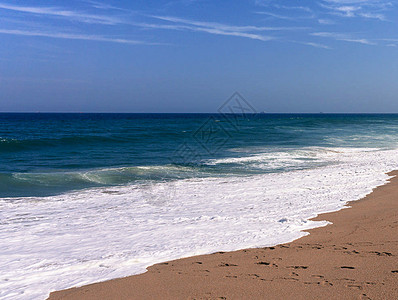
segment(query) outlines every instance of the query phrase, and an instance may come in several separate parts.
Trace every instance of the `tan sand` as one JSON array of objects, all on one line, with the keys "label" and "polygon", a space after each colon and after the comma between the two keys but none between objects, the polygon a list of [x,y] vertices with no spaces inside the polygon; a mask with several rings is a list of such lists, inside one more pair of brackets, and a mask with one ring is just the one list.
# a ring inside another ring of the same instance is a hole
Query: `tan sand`
[{"label": "tan sand", "polygon": [[[279,246],[199,256],[159,264],[149,267],[145,274],[128,277],[52,293],[49,299],[53,300],[60,299],[239,299],[398,299],[398,176],[388,184],[378,188],[370,195],[362,200],[351,203],[352,208],[333,213],[320,215],[316,220],[328,220],[334,223],[326,227],[310,230],[311,234],[293,242]],[[398,175],[395,171],[392,175]]]}]

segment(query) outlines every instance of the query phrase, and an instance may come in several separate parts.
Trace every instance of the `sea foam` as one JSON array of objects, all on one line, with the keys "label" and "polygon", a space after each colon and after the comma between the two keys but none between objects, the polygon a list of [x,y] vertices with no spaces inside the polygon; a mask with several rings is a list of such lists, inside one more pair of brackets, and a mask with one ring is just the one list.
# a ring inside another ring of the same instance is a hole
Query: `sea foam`
[{"label": "sea foam", "polygon": [[[367,195],[376,187],[386,183],[389,177],[386,173],[398,168],[398,151],[355,148],[320,148],[308,150],[308,155],[322,156],[329,164],[308,169],[238,177],[210,178],[195,178],[150,184],[146,183],[119,187],[96,188],[49,197],[12,198],[0,200],[0,241],[0,299],[44,299],[52,291],[144,272],[149,265],[160,262],[194,255],[256,247],[270,246],[291,241],[306,235],[302,230],[328,225],[327,221],[309,221],[320,213],[334,211],[344,208],[348,201],[357,200]],[[260,163],[264,160],[269,160],[269,154],[258,154],[254,159],[236,158],[231,161],[210,161],[211,164],[250,162]]]}]

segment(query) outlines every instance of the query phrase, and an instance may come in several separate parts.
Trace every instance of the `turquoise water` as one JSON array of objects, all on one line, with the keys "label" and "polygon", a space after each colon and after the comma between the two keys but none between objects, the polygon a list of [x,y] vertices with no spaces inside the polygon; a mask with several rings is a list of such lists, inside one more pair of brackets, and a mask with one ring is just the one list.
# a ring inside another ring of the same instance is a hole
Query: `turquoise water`
[{"label": "turquoise water", "polygon": [[76,190],[102,186],[114,186],[138,183],[198,177],[219,176],[241,176],[252,174],[287,171],[297,169],[313,168],[325,164],[311,157],[301,156],[277,163],[277,158],[266,159],[260,163],[246,162],[210,163],[215,159],[250,157],[258,153],[289,152],[310,147],[365,147],[394,148],[398,141],[398,115],[302,114],[262,114],[239,116],[215,114],[36,114],[0,114],[0,197],[48,196]]}]

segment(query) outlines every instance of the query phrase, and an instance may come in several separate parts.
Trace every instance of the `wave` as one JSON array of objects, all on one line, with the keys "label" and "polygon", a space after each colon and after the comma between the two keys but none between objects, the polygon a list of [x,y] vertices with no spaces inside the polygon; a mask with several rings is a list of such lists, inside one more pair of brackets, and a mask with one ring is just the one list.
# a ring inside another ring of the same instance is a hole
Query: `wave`
[{"label": "wave", "polygon": [[335,148],[310,147],[299,149],[276,149],[254,154],[224,158],[204,160],[196,164],[179,165],[175,164],[106,168],[60,172],[29,173],[25,172],[15,173],[0,173],[0,197],[15,197],[48,196],[67,192],[95,187],[118,186],[151,182],[161,182],[181,179],[234,176],[239,177],[268,173],[275,173],[318,168],[339,163],[354,153],[365,153],[379,150],[372,148]]},{"label": "wave", "polygon": [[0,138],[0,152],[11,152],[20,151],[43,148],[48,147],[55,147],[78,146],[90,144],[98,145],[99,144],[116,144],[129,143],[135,140],[131,137],[127,138],[120,136],[111,136],[89,135],[80,135],[78,136],[67,136],[56,138],[48,138],[26,139],[20,139]]},{"label": "wave", "polygon": [[[149,184],[94,188],[48,197],[33,197],[11,201],[0,199],[1,222],[0,231],[0,254],[30,259],[0,260],[0,295],[10,299],[28,299],[45,298],[50,291],[144,272],[149,265],[178,258],[221,251],[231,251],[245,248],[270,246],[291,241],[305,235],[303,230],[326,225],[327,222],[310,221],[316,214],[343,209],[348,202],[362,198],[376,187],[385,183],[389,177],[385,173],[398,168],[397,160],[398,150],[380,151],[373,149],[326,149],[325,157],[339,157],[339,164],[305,170],[240,177],[233,176],[222,178],[194,178]],[[164,172],[163,166],[134,168],[132,172]],[[185,167],[167,166],[167,170],[186,170]],[[89,180],[98,180],[90,176]],[[21,241],[21,232],[25,233]]]},{"label": "wave", "polygon": [[0,197],[17,197],[46,196],[53,195],[73,190],[104,186],[120,186],[134,183],[151,182],[156,182],[172,180],[198,176],[200,172],[197,168],[188,166],[165,165],[163,166],[142,166],[114,168],[107,168],[91,170],[82,170],[74,172],[58,172],[36,173],[0,173]]},{"label": "wave", "polygon": [[[210,159],[206,161],[206,165],[221,166],[225,166],[249,169],[258,169],[269,172],[272,172],[280,170],[284,171],[313,168],[339,163],[343,159],[345,155],[349,155],[356,152],[358,153],[383,150],[376,148],[339,148],[317,147],[305,147],[307,148],[295,149],[286,148],[284,149],[270,149],[266,152],[261,152],[261,148],[254,148],[249,149],[245,148],[236,148],[231,150],[236,153],[244,153],[247,155],[216,159]],[[251,152],[259,152],[261,153],[249,154]]]}]

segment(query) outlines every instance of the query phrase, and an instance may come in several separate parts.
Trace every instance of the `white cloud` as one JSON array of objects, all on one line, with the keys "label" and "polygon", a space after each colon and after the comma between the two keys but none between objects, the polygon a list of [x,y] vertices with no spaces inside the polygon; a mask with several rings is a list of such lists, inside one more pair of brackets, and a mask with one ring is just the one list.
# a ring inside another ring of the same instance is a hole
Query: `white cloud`
[{"label": "white cloud", "polygon": [[61,39],[84,40],[91,41],[108,42],[124,44],[139,45],[156,45],[156,43],[149,43],[142,41],[132,40],[126,39],[112,38],[96,35],[72,34],[68,33],[56,32],[46,32],[36,31],[20,30],[0,29],[0,34],[2,34],[28,36],[44,37]]},{"label": "white cloud", "polygon": [[[125,25],[132,29],[174,30],[194,32],[202,32],[215,35],[231,36],[263,41],[268,41],[285,37],[278,32],[296,31],[309,29],[308,27],[243,25],[239,26],[215,22],[199,21],[177,17],[146,14],[141,14],[105,3],[100,0],[80,0],[89,4],[91,14],[57,7],[26,6],[4,3],[0,2],[0,11],[7,11],[18,12],[23,16],[27,14],[33,14],[44,18],[63,18],[70,21],[106,25]],[[331,25],[344,22],[336,21],[336,17],[372,19],[383,21],[387,20],[384,13],[387,9],[391,8],[391,4],[385,0],[320,0],[319,6],[309,7],[305,6],[282,4],[275,0],[271,1],[256,1],[256,4],[265,7],[273,7],[272,12],[257,12],[257,13],[280,19],[279,23],[286,23],[291,20],[296,21],[307,19],[314,19],[313,26],[320,27],[320,25]],[[55,30],[48,29],[51,33],[41,29],[35,31],[30,25],[20,26],[20,30],[3,29],[0,33],[7,34],[24,35],[87,40],[92,40],[131,44],[146,44],[145,42],[122,39],[117,39],[100,35],[91,35],[60,33]],[[349,35],[323,32],[315,32],[313,36],[332,38],[336,40],[371,45],[375,45],[374,41],[364,38],[356,38]],[[322,44],[302,41],[302,44],[320,48],[330,48]],[[134,15],[145,21],[127,20],[127,15]],[[126,14],[118,15],[123,10]],[[3,26],[9,28],[10,24]],[[326,29],[315,29],[321,31]],[[289,13],[286,17],[285,13]],[[93,13],[100,12],[100,14]]]},{"label": "white cloud", "polygon": [[256,40],[265,41],[269,41],[275,39],[274,37],[259,35],[250,33],[238,32],[230,31],[226,31],[215,28],[207,28],[195,27],[197,28],[192,28],[193,31],[200,31],[218,35],[234,36],[239,37],[243,37]]},{"label": "white cloud", "polygon": [[283,27],[269,27],[247,26],[237,26],[224,24],[213,22],[204,22],[192,20],[185,19],[176,17],[164,16],[151,16],[151,17],[172,23],[176,25],[152,24],[144,24],[147,26],[153,28],[185,30],[200,32],[204,32],[212,34],[230,36],[235,36],[264,41],[267,41],[275,39],[275,37],[262,35],[254,32],[270,31],[291,30],[295,30],[299,28]]},{"label": "white cloud", "polygon": [[74,20],[77,20],[81,22],[102,24],[113,25],[120,24],[124,22],[117,17],[105,16],[101,15],[87,14],[58,8],[50,7],[41,7],[21,6],[13,5],[2,3],[0,3],[0,9],[15,11],[24,13],[28,13],[40,15],[45,15],[52,16],[61,17]]},{"label": "white cloud", "polygon": [[[253,33],[249,32],[245,32],[240,29],[242,28],[235,28],[238,30],[226,30],[220,23],[220,26],[192,26],[194,22],[193,20],[192,24],[187,22],[172,25],[168,24],[162,24],[140,23],[134,23],[134,25],[139,26],[145,28],[155,29],[178,30],[183,30],[197,32],[203,32],[216,35],[233,36],[246,38],[263,41],[268,41],[276,38],[267,36],[266,36]],[[161,17],[165,20],[169,17]]]},{"label": "white cloud", "polygon": [[301,44],[314,47],[319,48],[328,49],[332,49],[328,46],[323,44],[311,42],[300,42]]},{"label": "white cloud", "polygon": [[378,4],[384,2],[381,0],[325,0],[323,1],[333,3],[340,4]]},{"label": "white cloud", "polygon": [[384,13],[394,5],[391,2],[386,0],[323,0],[320,6],[328,10],[330,14],[336,15],[336,16],[353,18],[356,17],[370,19],[376,19],[382,21],[386,21],[387,19]]},{"label": "white cloud", "polygon": [[129,11],[129,10],[114,6],[106,3],[90,0],[82,0],[87,3],[88,3],[93,7],[98,9],[107,10],[112,10],[125,11]]},{"label": "white cloud", "polygon": [[[157,24],[145,22],[136,22],[125,20],[115,16],[110,16],[84,13],[55,7],[44,7],[24,6],[2,3],[0,3],[0,9],[23,13],[35,14],[36,15],[54,17],[61,17],[70,20],[87,23],[113,25],[127,25],[150,29],[183,30],[199,32],[205,32],[210,34],[240,37],[264,41],[275,39],[272,37],[259,34],[257,32],[267,31],[290,30],[295,30],[298,28],[278,27],[237,26],[208,22],[201,22],[172,17],[162,16],[145,16],[154,19],[175,23],[173,25],[165,24]],[[93,7],[104,10],[117,10],[118,8],[104,3],[90,0],[84,0]]]},{"label": "white cloud", "polygon": [[199,27],[211,28],[226,31],[248,32],[271,31],[294,30],[308,29],[305,27],[288,27],[254,26],[238,26],[230,25],[214,22],[205,22],[185,19],[183,18],[167,16],[158,16],[152,15],[151,17],[165,21],[174,23],[178,23],[192,25]]},{"label": "white cloud", "polygon": [[279,14],[272,13],[270,12],[259,11],[255,13],[263,15],[265,15],[275,18],[285,20],[294,20],[295,18]]},{"label": "white cloud", "polygon": [[385,46],[390,47],[398,47],[398,38],[386,38],[382,39],[378,39],[381,41],[386,42]]},{"label": "white cloud", "polygon": [[367,39],[359,38],[354,38],[348,34],[344,33],[324,32],[315,32],[317,33],[312,33],[311,35],[320,37],[329,38],[331,38],[340,41],[350,42],[363,44],[368,45],[375,45],[377,44]]},{"label": "white cloud", "polygon": [[312,9],[308,7],[304,6],[294,6],[280,5],[277,4],[273,5],[273,6],[280,9],[293,10],[295,10],[307,12],[311,13],[312,11]]},{"label": "white cloud", "polygon": [[335,21],[328,19],[318,19],[319,24],[326,25],[332,25],[336,24]]},{"label": "white cloud", "polygon": [[377,13],[360,13],[359,15],[365,18],[373,19],[377,19],[381,21],[385,21],[387,20],[385,16],[383,14]]}]

